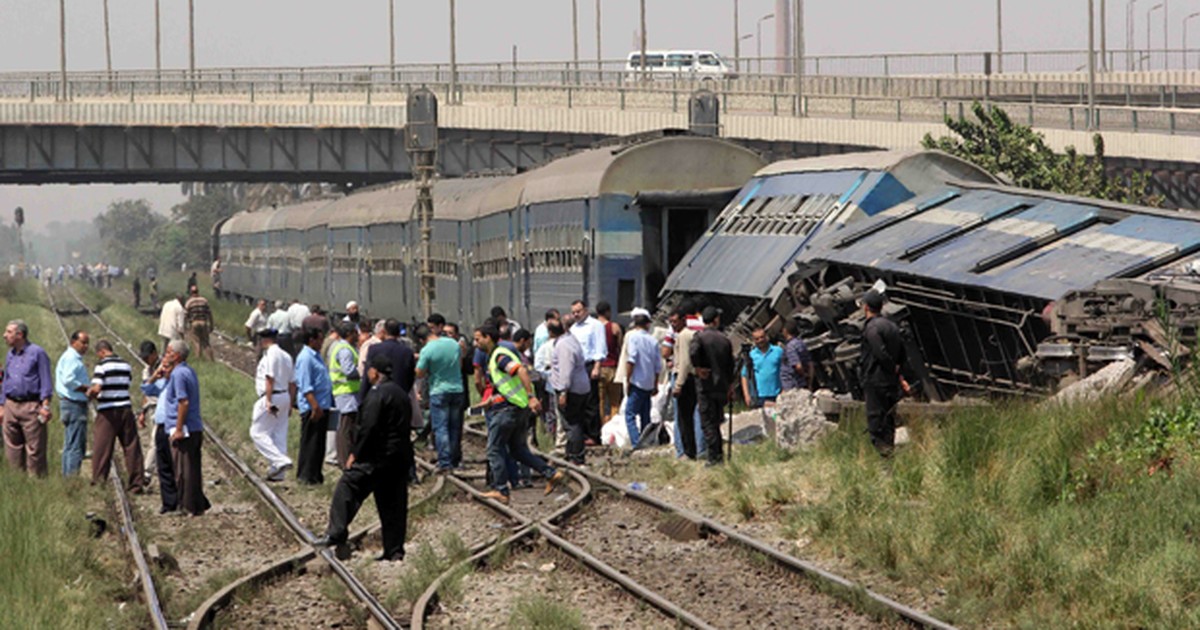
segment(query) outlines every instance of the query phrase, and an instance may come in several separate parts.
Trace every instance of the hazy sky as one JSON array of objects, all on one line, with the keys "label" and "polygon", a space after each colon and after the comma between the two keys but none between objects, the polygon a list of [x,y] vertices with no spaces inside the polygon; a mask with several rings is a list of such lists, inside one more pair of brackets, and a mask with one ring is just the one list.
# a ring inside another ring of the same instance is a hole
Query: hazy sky
[{"label": "hazy sky", "polygon": [[[195,0],[197,66],[384,64],[388,59],[387,0]],[[806,0],[806,35],[809,54],[966,51],[990,50],[995,44],[995,0]],[[515,43],[523,60],[557,60],[571,57],[571,0],[458,0],[458,57],[461,62],[509,60]],[[52,186],[20,188],[0,187],[0,219],[17,204],[30,209],[33,228],[53,219],[91,218],[114,198],[153,196],[160,210],[181,199],[177,186]],[[647,30],[650,47],[732,50],[732,0],[647,0]],[[51,0],[0,0],[0,70],[53,70],[58,68],[58,2]],[[1003,0],[1006,50],[1086,48],[1086,0]],[[448,0],[397,0],[397,61],[445,61],[448,57]],[[151,68],[154,62],[154,0],[109,0],[114,68]],[[104,69],[104,56],[101,0],[67,0],[68,69]],[[604,57],[619,58],[632,49],[638,18],[638,0],[602,0]],[[162,0],[164,67],[187,66],[187,0]],[[579,0],[581,57],[595,57],[595,0]],[[742,33],[753,33],[758,18],[774,10],[776,0],[741,0]],[[1109,2],[1109,43],[1112,48],[1124,48],[1125,2]],[[1200,8],[1200,0],[1171,1],[1171,39],[1177,47],[1182,16]],[[1144,7],[1137,10],[1138,38],[1145,38]],[[1153,31],[1154,46],[1161,46],[1161,11]],[[773,46],[773,31],[764,27],[764,53]],[[746,41],[744,55],[754,50],[754,41]]]}]

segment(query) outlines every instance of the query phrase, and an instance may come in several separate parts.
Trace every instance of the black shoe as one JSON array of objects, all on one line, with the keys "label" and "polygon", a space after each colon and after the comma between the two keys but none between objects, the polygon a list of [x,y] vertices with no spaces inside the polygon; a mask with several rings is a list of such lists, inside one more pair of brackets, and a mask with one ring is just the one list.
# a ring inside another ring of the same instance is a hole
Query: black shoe
[{"label": "black shoe", "polygon": [[164,506],[160,508],[159,514],[163,515],[175,512],[177,508],[171,508]]},{"label": "black shoe", "polygon": [[404,557],[404,553],[397,553],[390,555],[382,555],[375,557],[375,562],[396,562],[403,561]]},{"label": "black shoe", "polygon": [[331,547],[335,546],[340,543],[327,535],[323,535],[312,542],[313,546],[318,547]]}]

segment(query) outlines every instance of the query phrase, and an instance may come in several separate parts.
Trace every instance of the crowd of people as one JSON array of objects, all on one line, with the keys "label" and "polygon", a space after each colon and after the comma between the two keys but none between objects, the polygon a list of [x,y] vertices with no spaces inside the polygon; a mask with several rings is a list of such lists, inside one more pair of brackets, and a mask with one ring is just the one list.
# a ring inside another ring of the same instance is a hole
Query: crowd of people
[{"label": "crowd of people", "polygon": [[[749,408],[771,407],[785,390],[814,388],[816,370],[795,322],[785,323],[779,345],[762,329],[752,331],[752,346],[738,353],[722,329],[722,310],[686,299],[668,314],[666,329],[654,329],[651,312],[637,307],[630,312],[628,330],[615,321],[610,304],[575,301],[566,312],[551,308],[532,332],[510,318],[500,305],[469,335],[437,312],[409,329],[397,319],[368,320],[351,301],[342,317],[332,317],[320,305],[258,301],[245,322],[245,332],[259,351],[249,437],[265,461],[265,479],[281,483],[293,468],[297,484],[324,484],[324,466],[340,469],[322,545],[344,544],[350,523],[368,496],[374,495],[382,522],[384,547],[380,560],[400,560],[406,533],[408,486],[417,480],[412,431],[435,452],[438,474],[462,468],[463,424],[475,392],[487,429],[487,497],[507,505],[513,490],[532,486],[539,475],[549,495],[566,475],[530,449],[531,437],[542,429],[567,461],[584,467],[588,446],[599,446],[604,423],[621,422],[633,449],[663,442],[662,421],[672,421],[676,456],[719,466],[725,458],[720,423],[735,396]],[[202,416],[198,375],[187,363],[192,353],[212,359],[213,313],[192,278],[186,299],[179,294],[163,303],[159,321],[162,355],[152,340],[140,344],[142,402],[135,413],[131,393],[134,371],[106,339],[94,344],[97,361],[90,374],[83,360],[93,345],[87,331],[75,331],[51,374],[49,356],[31,340],[24,321],[9,322],[3,335],[9,348],[3,372],[3,431],[8,463],[33,475],[46,476],[46,427],[55,393],[64,427],[62,474],[78,474],[85,456],[89,404],[95,406],[91,479],[95,484],[108,475],[117,443],[124,452],[127,488],[143,493],[156,472],[163,513],[203,514],[210,506],[201,479]],[[906,358],[897,328],[882,314],[884,295],[872,291],[861,298],[866,320],[861,363],[871,441],[884,455],[891,451],[895,428],[895,405],[910,389],[900,372]],[[295,459],[290,456],[287,437],[292,410],[299,414],[300,439]],[[154,424],[153,442],[144,456],[137,429]]]},{"label": "crowd of people", "polygon": [[55,267],[51,265],[42,266],[35,263],[28,265],[13,263],[9,265],[9,274],[11,278],[26,277],[36,279],[46,286],[57,285],[63,285],[66,280],[78,278],[93,287],[102,288],[111,287],[113,279],[122,277],[127,273],[128,269],[102,262],[91,264],[59,265]]}]

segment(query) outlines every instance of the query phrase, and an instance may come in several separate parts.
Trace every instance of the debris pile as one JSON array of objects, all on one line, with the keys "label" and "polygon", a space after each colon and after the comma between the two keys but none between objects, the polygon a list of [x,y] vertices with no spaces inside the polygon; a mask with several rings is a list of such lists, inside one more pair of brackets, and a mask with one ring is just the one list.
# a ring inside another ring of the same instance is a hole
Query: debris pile
[{"label": "debris pile", "polygon": [[817,403],[818,397],[832,393],[823,391],[814,394],[807,390],[787,390],[780,396],[770,417],[773,424],[776,442],[780,447],[791,450],[810,446],[835,429],[837,425],[828,421]]}]

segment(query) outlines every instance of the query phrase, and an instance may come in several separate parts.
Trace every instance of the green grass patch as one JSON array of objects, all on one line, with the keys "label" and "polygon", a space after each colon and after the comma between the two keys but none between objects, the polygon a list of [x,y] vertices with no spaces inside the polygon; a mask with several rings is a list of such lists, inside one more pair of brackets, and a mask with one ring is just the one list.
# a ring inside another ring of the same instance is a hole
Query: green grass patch
[{"label": "green grass patch", "polygon": [[584,622],[581,611],[576,608],[566,605],[540,594],[525,595],[516,602],[509,620],[509,628],[525,630],[582,630],[588,627]]},{"label": "green grass patch", "polygon": [[947,621],[969,627],[1200,627],[1200,488],[1200,395],[1191,394],[1168,400],[1134,396],[1069,407],[1005,401],[988,408],[963,409],[939,420],[910,418],[911,441],[887,461],[879,458],[866,440],[862,414],[844,418],[839,428],[814,449],[790,455],[768,444],[735,448],[732,462],[720,469],[705,469],[664,458],[638,471],[653,483],[699,494],[718,518],[729,521],[758,520],[776,524],[778,533],[797,542],[802,555],[843,559],[853,572],[888,590],[876,575],[893,581],[893,592],[946,593],[931,613]]},{"label": "green grass patch", "polygon": [[[119,520],[110,505],[109,485],[92,487],[79,478],[63,479],[60,473],[62,426],[55,407],[55,417],[48,425],[49,478],[34,480],[4,464],[0,464],[0,566],[0,628],[66,628],[141,627],[148,623],[148,613],[138,599],[138,591],[129,581],[129,556],[119,537]],[[30,340],[44,347],[54,362],[65,345],[53,315],[44,307],[45,301],[34,281],[0,278],[0,320],[24,319],[30,327]],[[92,538],[85,515],[93,511],[108,521],[108,531],[100,538]]]}]

